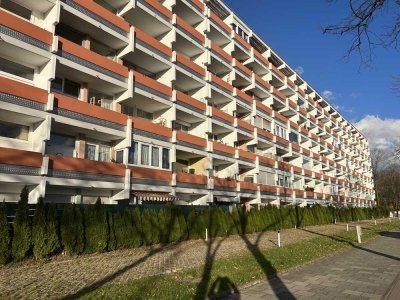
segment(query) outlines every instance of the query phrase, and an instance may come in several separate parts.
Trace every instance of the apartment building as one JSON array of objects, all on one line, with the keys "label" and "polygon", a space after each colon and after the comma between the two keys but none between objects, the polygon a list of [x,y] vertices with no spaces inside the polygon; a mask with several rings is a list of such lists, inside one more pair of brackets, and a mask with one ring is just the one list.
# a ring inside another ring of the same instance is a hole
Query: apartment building
[{"label": "apartment building", "polygon": [[34,203],[41,195],[48,202],[90,203],[99,197],[106,203],[148,203],[177,201],[190,204],[302,205],[316,203],[349,206],[372,206],[374,195],[368,142],[353,126],[222,2],[218,0],[0,0],[0,200],[17,201],[23,185],[30,187],[30,201]]}]

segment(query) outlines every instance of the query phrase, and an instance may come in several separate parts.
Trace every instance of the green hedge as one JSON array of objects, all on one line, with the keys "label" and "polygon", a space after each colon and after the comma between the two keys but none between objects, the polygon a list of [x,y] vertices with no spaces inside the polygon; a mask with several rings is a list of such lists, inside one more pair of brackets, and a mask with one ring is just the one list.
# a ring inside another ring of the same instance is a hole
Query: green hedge
[{"label": "green hedge", "polygon": [[83,210],[72,204],[65,204],[61,215],[58,219],[54,204],[44,204],[41,198],[37,204],[33,220],[30,219],[27,202],[28,191],[25,187],[21,194],[21,199],[18,204],[13,226],[7,224],[6,208],[4,203],[0,205],[0,265],[7,262],[12,258],[15,262],[33,254],[37,258],[45,258],[64,250],[67,255],[76,255],[84,253],[102,252],[162,243],[166,244],[191,239],[205,239],[206,227],[210,238],[238,234],[245,234],[264,231],[315,225],[332,224],[336,220],[340,222],[345,222],[385,217],[389,215],[388,210],[380,208],[344,208],[324,207],[317,205],[310,207],[287,206],[279,208],[268,206],[258,210],[254,209],[247,211],[243,208],[235,208],[230,212],[225,211],[218,207],[211,207],[201,210],[190,209],[186,218],[182,211],[173,205],[167,205],[158,211],[145,209],[141,211],[137,208],[133,209],[128,207],[123,212],[108,210],[106,205],[101,204],[101,199],[98,199],[95,205],[87,205]]}]

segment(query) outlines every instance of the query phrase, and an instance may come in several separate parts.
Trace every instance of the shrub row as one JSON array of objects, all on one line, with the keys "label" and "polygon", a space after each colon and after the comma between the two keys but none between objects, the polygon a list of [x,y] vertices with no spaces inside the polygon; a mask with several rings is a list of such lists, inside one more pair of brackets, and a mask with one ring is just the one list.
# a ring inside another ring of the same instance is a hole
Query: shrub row
[{"label": "shrub row", "polygon": [[21,198],[18,204],[13,226],[8,225],[5,204],[0,203],[0,264],[4,264],[11,260],[18,261],[33,254],[34,258],[45,258],[63,251],[68,255],[109,251],[155,244],[160,243],[166,244],[191,239],[205,238],[206,227],[210,238],[235,234],[243,234],[288,228],[315,225],[320,225],[333,223],[335,219],[342,222],[384,217],[388,217],[388,211],[381,208],[344,208],[324,207],[317,205],[306,208],[294,206],[288,206],[279,208],[268,206],[259,210],[254,209],[247,211],[242,208],[235,208],[230,212],[226,212],[217,207],[211,207],[200,211],[190,210],[187,217],[175,206],[167,205],[158,212],[146,209],[142,210],[126,208],[123,212],[111,212],[106,210],[106,206],[98,199],[95,205],[87,205],[83,210],[72,204],[66,204],[59,219],[54,204],[43,204],[43,200],[39,199],[33,219],[29,218],[28,203],[28,191],[25,187],[21,193]]}]

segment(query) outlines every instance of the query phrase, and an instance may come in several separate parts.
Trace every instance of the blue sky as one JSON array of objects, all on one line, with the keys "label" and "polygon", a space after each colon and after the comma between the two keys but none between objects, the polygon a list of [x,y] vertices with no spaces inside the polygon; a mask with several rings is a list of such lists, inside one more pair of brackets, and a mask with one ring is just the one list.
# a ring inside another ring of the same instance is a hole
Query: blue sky
[{"label": "blue sky", "polygon": [[[370,67],[365,66],[360,64],[360,58],[356,52],[348,59],[342,58],[349,45],[349,38],[322,34],[321,26],[337,23],[348,12],[347,1],[341,0],[330,3],[325,0],[309,0],[305,1],[291,0],[224,0],[228,5],[273,49],[293,68],[301,67],[304,71],[302,76],[314,89],[329,96],[330,100],[349,121],[356,122],[361,122],[367,117],[376,116],[382,121],[400,119],[400,94],[395,94],[391,89],[393,76],[400,73],[400,53],[392,49],[375,49],[373,60]],[[376,26],[384,25],[384,17],[377,19]]]}]

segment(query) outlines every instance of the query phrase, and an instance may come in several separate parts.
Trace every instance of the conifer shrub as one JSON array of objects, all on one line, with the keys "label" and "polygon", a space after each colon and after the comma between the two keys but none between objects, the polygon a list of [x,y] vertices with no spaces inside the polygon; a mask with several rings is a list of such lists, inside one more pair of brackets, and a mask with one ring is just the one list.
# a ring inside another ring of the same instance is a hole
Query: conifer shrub
[{"label": "conifer shrub", "polygon": [[10,245],[11,241],[10,230],[10,226],[7,219],[7,215],[6,206],[5,202],[1,202],[3,203],[0,203],[0,265],[6,264],[9,261],[10,257]]},{"label": "conifer shrub", "polygon": [[199,237],[198,231],[197,228],[197,224],[199,217],[199,216],[192,207],[191,209],[190,207],[189,213],[187,219],[188,237],[190,239],[198,239]]},{"label": "conifer shrub", "polygon": [[78,208],[73,204],[65,204],[61,218],[60,230],[61,242],[64,250],[67,255],[76,255],[82,253],[84,249],[84,233],[83,220],[82,215],[79,208]]},{"label": "conifer shrub", "polygon": [[21,260],[27,256],[31,248],[31,238],[32,240],[31,231],[31,223],[29,217],[29,212],[28,201],[29,191],[26,185],[22,190],[20,195],[20,199],[17,205],[17,209],[16,214],[14,220],[13,229],[12,250],[12,254],[13,258],[17,261]]},{"label": "conifer shrub", "polygon": [[158,215],[156,211],[152,210],[150,213],[151,230],[152,240],[153,244],[156,244],[160,242],[160,228],[159,224]]},{"label": "conifer shrub", "polygon": [[56,206],[54,203],[50,203],[45,205],[46,213],[47,234],[46,249],[47,255],[50,256],[55,253],[60,249],[59,228],[57,212]]},{"label": "conifer shrub", "polygon": [[101,202],[101,200],[99,197],[94,205],[87,205],[84,210],[84,220],[85,242],[85,247],[84,249],[86,253],[100,252],[104,252],[107,248],[108,234],[107,213],[104,206]]},{"label": "conifer shrub", "polygon": [[142,213],[142,227],[143,237],[143,241],[145,245],[150,245],[153,243],[152,234],[152,228],[151,215],[148,209],[144,209]]},{"label": "conifer shrub", "polygon": [[186,221],[184,216],[182,212],[180,211],[178,211],[178,219],[180,230],[180,235],[179,240],[182,241],[187,240],[188,236],[188,230]]},{"label": "conifer shrub", "polygon": [[111,212],[107,212],[108,228],[108,230],[109,236],[107,249],[110,251],[116,250],[117,249],[117,245],[115,231],[114,218],[114,214]]},{"label": "conifer shrub", "polygon": [[48,256],[47,237],[48,239],[47,225],[45,207],[44,203],[42,198],[39,198],[36,207],[33,219],[32,226],[32,235],[33,253],[35,257],[40,259]]},{"label": "conifer shrub", "polygon": [[114,213],[114,229],[116,240],[116,245],[117,249],[123,249],[130,248],[134,247],[134,231],[132,217],[130,209],[126,208],[122,213]]},{"label": "conifer shrub", "polygon": [[132,215],[133,217],[132,221],[133,221],[134,247],[139,247],[143,244],[142,231],[142,227],[141,214],[139,208],[135,208],[133,211]]}]

